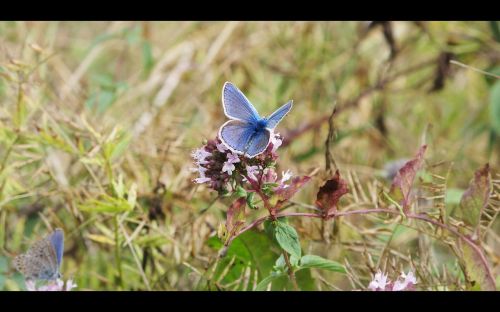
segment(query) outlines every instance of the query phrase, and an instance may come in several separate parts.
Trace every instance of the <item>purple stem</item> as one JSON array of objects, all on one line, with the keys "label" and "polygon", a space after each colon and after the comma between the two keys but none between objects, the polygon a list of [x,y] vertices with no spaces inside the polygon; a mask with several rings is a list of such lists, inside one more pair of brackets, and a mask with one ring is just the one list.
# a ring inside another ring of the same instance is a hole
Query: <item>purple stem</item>
[{"label": "purple stem", "polygon": [[[470,238],[451,227],[422,214],[405,213],[406,218],[419,220],[427,222],[447,230],[461,239],[471,247],[476,252],[484,266],[486,267],[487,278],[495,285],[495,281],[489,267],[487,260],[481,250]],[[398,211],[387,209],[382,209],[365,209],[346,211],[334,212],[328,215],[327,218],[334,218],[344,216],[357,214],[380,213],[386,213],[398,215],[402,214]],[[266,220],[273,217],[271,216],[265,216],[257,219],[248,225],[244,227],[235,235],[230,239],[226,245],[228,247],[232,240],[245,232],[257,226]],[[318,214],[312,213],[289,212],[287,213],[278,213],[275,218],[286,217],[300,217],[323,218],[323,216]]]}]

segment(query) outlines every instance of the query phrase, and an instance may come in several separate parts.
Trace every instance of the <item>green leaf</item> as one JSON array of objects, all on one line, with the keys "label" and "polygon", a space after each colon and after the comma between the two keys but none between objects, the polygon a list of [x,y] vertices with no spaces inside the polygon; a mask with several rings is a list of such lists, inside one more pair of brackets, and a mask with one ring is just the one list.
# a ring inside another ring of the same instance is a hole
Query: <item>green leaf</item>
[{"label": "green leaf", "polygon": [[264,231],[269,238],[276,243],[275,232],[275,228],[272,221],[266,220],[263,223]]},{"label": "green leaf", "polygon": [[245,189],[240,186],[239,185],[236,189],[235,195],[236,193],[237,197],[247,197],[247,193]]},{"label": "green leaf", "polygon": [[459,204],[464,191],[463,189],[452,188],[448,188],[446,191],[445,202],[446,204],[455,205]]},{"label": "green leaf", "polygon": [[281,277],[285,276],[285,274],[283,273],[272,272],[271,275],[268,276],[258,283],[255,290],[258,291],[265,291],[268,285],[273,281]]},{"label": "green leaf", "polygon": [[281,221],[275,221],[275,236],[278,243],[283,249],[291,255],[297,258],[301,258],[301,248],[297,232],[293,227]]},{"label": "green leaf", "polygon": [[134,181],[131,186],[127,194],[127,201],[130,207],[134,208],[136,204],[137,198],[137,185]]},{"label": "green leaf", "polygon": [[251,209],[255,209],[254,210],[258,209],[258,207],[254,205],[253,201],[254,195],[255,197],[255,193],[253,192],[249,192],[248,194],[247,192],[247,196],[246,198],[248,207]]},{"label": "green leaf", "polygon": [[283,255],[282,253],[278,259],[277,259],[273,268],[274,271],[281,272],[285,272],[286,270],[286,263]]},{"label": "green leaf", "polygon": [[[259,278],[270,275],[272,271],[275,260],[278,256],[274,249],[272,241],[268,238],[266,234],[254,230],[250,230],[237,237],[231,244],[228,249],[226,256],[220,260],[213,278],[216,281],[230,263],[232,258],[236,257],[232,267],[229,268],[229,272],[222,278],[221,284],[231,283],[240,278],[243,272],[249,265],[253,270],[257,270]],[[219,250],[223,247],[223,242],[215,236],[207,240],[207,245],[214,250]],[[253,273],[247,289],[239,289],[242,290],[251,290],[254,276]]]},{"label": "green leaf", "polygon": [[474,178],[470,181],[468,189],[464,192],[459,205],[459,214],[463,221],[474,228],[479,228],[480,220],[484,210],[488,204],[488,200],[491,192],[491,178],[489,164],[486,164],[485,166],[477,170],[474,175]]},{"label": "green leaf", "polygon": [[497,135],[500,135],[500,81],[497,81],[493,86],[491,89],[490,96],[490,103],[489,107],[491,127]]},{"label": "green leaf", "polygon": [[323,258],[319,256],[315,255],[304,255],[300,260],[300,264],[299,269],[312,268],[322,269],[331,271],[335,272],[346,273],[345,267],[341,264],[337,262]]},{"label": "green leaf", "polygon": [[105,194],[100,200],[96,199],[89,199],[84,203],[77,206],[83,211],[93,212],[110,213],[119,213],[129,211],[134,208],[126,199],[122,198],[115,198]]},{"label": "green leaf", "polygon": [[488,265],[488,264],[482,261],[481,257],[485,259],[484,254],[481,250],[482,256],[477,253],[471,246],[463,242],[460,242],[462,246],[462,260],[465,265],[466,273],[473,282],[474,283],[469,290],[475,290],[492,291],[496,290],[495,282],[492,278],[491,270]]},{"label": "green leaf", "polygon": [[48,145],[64,151],[70,153],[74,152],[73,151],[72,147],[62,138],[58,135],[59,134],[49,132],[44,130],[41,130],[38,137],[36,137],[36,140],[45,145]]},{"label": "green leaf", "polygon": [[[285,259],[283,254],[282,253],[278,259],[277,259],[273,268],[273,270],[277,272],[282,272],[280,271],[286,272],[288,268],[287,267]],[[299,259],[294,256],[290,256],[290,265],[291,263],[292,267],[297,268],[299,264]]]},{"label": "green leaf", "polygon": [[122,198],[124,197],[125,193],[125,188],[123,180],[123,176],[121,173],[116,181],[112,181],[113,190],[117,197]]},{"label": "green leaf", "polygon": [[[295,275],[296,275],[296,279],[299,286],[300,290],[305,291],[312,291],[317,290],[314,279],[313,278],[311,274],[311,270],[296,270]],[[293,286],[289,280],[288,282],[289,286],[288,289],[292,290]]]},{"label": "green leaf", "polygon": [[131,140],[131,135],[126,133],[121,133],[118,137],[115,142],[113,142],[112,150],[110,153],[110,160],[113,160],[122,155],[128,146]]},{"label": "green leaf", "polygon": [[16,107],[16,111],[13,118],[14,124],[17,128],[21,127],[25,122],[26,118],[28,114],[27,101],[27,96],[21,93],[18,100]]}]

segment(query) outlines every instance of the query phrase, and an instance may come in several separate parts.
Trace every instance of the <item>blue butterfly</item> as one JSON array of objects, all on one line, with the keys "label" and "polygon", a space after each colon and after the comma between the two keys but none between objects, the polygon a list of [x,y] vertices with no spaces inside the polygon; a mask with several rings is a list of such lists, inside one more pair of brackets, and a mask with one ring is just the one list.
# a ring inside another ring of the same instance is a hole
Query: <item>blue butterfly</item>
[{"label": "blue butterfly", "polygon": [[264,152],[269,144],[275,128],[287,113],[291,110],[293,101],[291,100],[278,109],[267,118],[261,118],[255,108],[241,91],[230,82],[226,82],[223,87],[222,94],[222,100],[224,112],[227,117],[231,119],[222,125],[219,131],[219,139],[232,151],[239,154],[245,154],[247,157],[252,158]]},{"label": "blue butterfly", "polygon": [[14,260],[14,264],[17,270],[23,274],[27,280],[56,280],[61,277],[60,268],[62,260],[64,244],[64,232],[60,229],[56,229],[55,231],[44,238],[34,243],[34,245],[24,254],[18,255]]}]

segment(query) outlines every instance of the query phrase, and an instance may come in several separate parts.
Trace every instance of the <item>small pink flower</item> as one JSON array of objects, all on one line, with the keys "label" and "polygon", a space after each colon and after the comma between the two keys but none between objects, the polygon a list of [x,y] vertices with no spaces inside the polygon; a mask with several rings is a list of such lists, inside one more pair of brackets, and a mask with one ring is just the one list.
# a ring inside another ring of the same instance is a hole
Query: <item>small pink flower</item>
[{"label": "small pink flower", "polygon": [[283,141],[282,140],[279,133],[276,133],[271,136],[271,142],[273,146],[272,148],[272,152],[275,153],[280,146],[281,146]]},{"label": "small pink flower", "polygon": [[265,168],[263,172],[263,176],[262,181],[265,183],[272,183],[276,182],[277,178],[277,174],[273,168]]},{"label": "small pink flower", "polygon": [[382,273],[381,271],[378,271],[373,280],[369,284],[368,288],[372,290],[385,291],[395,291],[414,290],[414,286],[417,282],[415,277],[412,271],[410,271],[406,275],[403,271],[399,278],[393,283],[387,279],[387,275]]},{"label": "small pink flower", "polygon": [[35,282],[31,280],[26,280],[26,287],[28,291],[35,291],[37,290],[35,284]]},{"label": "small pink flower", "polygon": [[211,153],[206,151],[204,147],[203,147],[193,151],[191,155],[195,160],[197,165],[207,164],[208,162],[206,159],[207,157],[212,155]]},{"label": "small pink flower", "polygon": [[200,184],[201,184],[211,181],[211,179],[206,177],[198,177],[200,178],[195,178],[194,181],[195,183]]},{"label": "small pink flower", "polygon": [[211,181],[211,179],[206,177],[205,174],[205,173],[207,170],[208,169],[201,166],[198,166],[198,168],[192,168],[191,170],[197,171],[199,173],[200,177],[195,179],[194,178],[194,182],[199,184],[204,183],[210,181]]},{"label": "small pink flower", "polygon": [[222,153],[224,153],[229,149],[222,143],[217,143],[216,146],[218,151]]},{"label": "small pink flower", "polygon": [[387,276],[388,275],[384,274],[379,270],[375,275],[374,279],[371,281],[368,287],[370,289],[375,291],[376,290],[380,290],[384,291],[385,290],[388,283]]},{"label": "small pink flower", "polygon": [[232,175],[232,173],[235,169],[235,168],[234,164],[233,164],[229,162],[225,162],[222,168],[222,171],[220,172],[226,172],[229,174],[227,175]]},{"label": "small pink flower", "polygon": [[417,283],[416,278],[411,270],[410,272],[409,270],[408,274],[404,274],[406,273],[402,272],[401,276],[404,278],[406,283],[418,284]]},{"label": "small pink flower", "polygon": [[293,175],[291,171],[289,170],[285,171],[287,172],[282,172],[282,176],[281,183],[282,184],[290,179]]},{"label": "small pink flower", "polygon": [[232,153],[227,153],[227,160],[223,165],[221,172],[226,172],[230,175],[232,175],[232,173],[235,169],[234,163],[236,163],[240,162],[239,156],[237,154],[230,152]]},{"label": "small pink flower", "polygon": [[255,176],[259,173],[259,166],[248,166],[247,164],[246,168],[247,172],[248,179],[249,178],[254,181],[256,181],[259,179]]},{"label": "small pink flower", "polygon": [[64,287],[65,285],[64,281],[63,281],[59,279],[55,281],[51,281],[44,285],[37,287],[36,286],[35,282],[31,280],[27,280],[26,283],[26,287],[28,291],[69,291],[72,289],[77,287],[77,286],[71,279],[66,282],[66,287]]},{"label": "small pink flower", "polygon": [[374,279],[371,281],[368,287],[373,290],[379,290],[377,289],[385,290],[385,288],[388,282],[387,279],[387,275],[382,273],[381,271],[378,271],[375,275]]},{"label": "small pink flower", "polygon": [[413,286],[418,283],[417,282],[415,277],[412,271],[409,271],[407,275],[403,272],[402,271],[400,278],[404,279],[401,282],[399,279],[395,282],[393,287],[392,290],[395,291],[409,290],[413,289]]},{"label": "small pink flower", "polygon": [[71,279],[67,281],[66,284],[66,291],[68,291],[72,290],[72,289],[77,287],[77,285],[78,284],[74,283]]},{"label": "small pink flower", "polygon": [[278,186],[274,188],[275,193],[277,191],[279,191],[287,188],[291,185],[286,184],[286,181],[290,180],[290,179],[293,175],[290,170],[288,170],[285,172],[282,171],[282,177],[280,181]]}]

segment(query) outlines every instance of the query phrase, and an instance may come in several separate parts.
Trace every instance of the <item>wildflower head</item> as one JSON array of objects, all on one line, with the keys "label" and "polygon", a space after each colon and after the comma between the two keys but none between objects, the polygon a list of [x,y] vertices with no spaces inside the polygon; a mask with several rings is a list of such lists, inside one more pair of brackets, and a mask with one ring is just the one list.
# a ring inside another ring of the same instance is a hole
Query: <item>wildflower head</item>
[{"label": "wildflower head", "polygon": [[[254,186],[267,183],[276,184],[279,178],[274,170],[278,156],[276,152],[282,142],[282,140],[279,134],[273,134],[270,142],[264,153],[252,158],[233,152],[218,138],[209,141],[203,146],[195,150],[191,154],[196,166],[192,171],[198,173],[198,177],[193,180],[197,184],[205,184],[222,195],[226,195],[230,190],[235,190],[238,185],[250,184],[255,183]],[[291,177],[289,171],[277,185],[280,185]]]},{"label": "wildflower head", "polygon": [[72,289],[77,287],[77,285],[70,279],[65,282],[60,279],[58,279],[54,281],[50,281],[46,284],[37,286],[35,281],[31,280],[27,280],[26,283],[26,289],[29,291],[71,291]]},{"label": "wildflower head", "polygon": [[375,275],[373,279],[370,283],[368,287],[370,289],[375,291],[380,290],[386,290],[386,288],[388,284],[388,276],[380,271],[378,271]]},{"label": "wildflower head", "polygon": [[369,284],[368,289],[375,291],[402,291],[415,290],[415,286],[417,283],[416,279],[412,271],[410,271],[406,275],[403,271],[395,282],[391,282],[388,278],[387,274],[385,274],[380,271],[378,271],[375,275],[373,279]]}]

